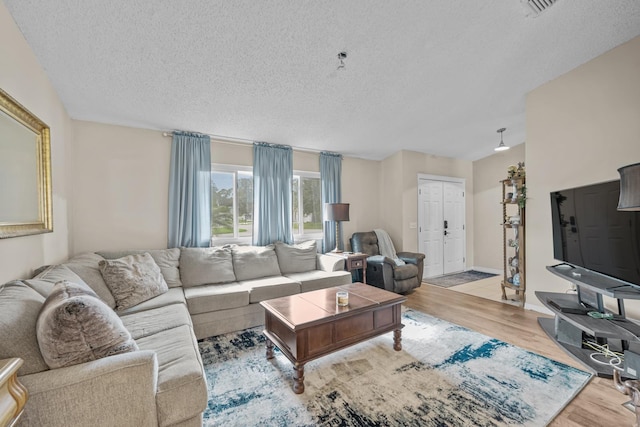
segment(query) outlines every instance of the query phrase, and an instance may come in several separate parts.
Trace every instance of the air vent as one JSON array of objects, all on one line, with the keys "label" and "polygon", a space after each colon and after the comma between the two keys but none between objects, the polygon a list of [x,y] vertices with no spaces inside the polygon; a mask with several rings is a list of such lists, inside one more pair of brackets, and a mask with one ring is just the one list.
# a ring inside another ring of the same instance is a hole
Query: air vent
[{"label": "air vent", "polygon": [[527,12],[527,16],[536,17],[545,11],[558,1],[556,0],[521,0],[522,4],[524,5]]}]

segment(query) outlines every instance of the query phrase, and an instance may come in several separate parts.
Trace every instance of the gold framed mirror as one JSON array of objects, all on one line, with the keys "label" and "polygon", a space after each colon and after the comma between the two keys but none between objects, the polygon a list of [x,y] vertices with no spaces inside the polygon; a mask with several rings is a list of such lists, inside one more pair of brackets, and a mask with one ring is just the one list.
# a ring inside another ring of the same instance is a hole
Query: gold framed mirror
[{"label": "gold framed mirror", "polygon": [[6,238],[51,232],[53,231],[50,148],[50,130],[48,126],[0,88],[0,238]]}]

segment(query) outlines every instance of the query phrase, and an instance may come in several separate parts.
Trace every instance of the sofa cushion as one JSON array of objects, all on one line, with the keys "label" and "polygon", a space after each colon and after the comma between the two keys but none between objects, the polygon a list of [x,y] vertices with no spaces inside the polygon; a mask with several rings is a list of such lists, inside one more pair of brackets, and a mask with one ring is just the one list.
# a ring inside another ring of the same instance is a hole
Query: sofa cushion
[{"label": "sofa cushion", "polygon": [[231,249],[226,247],[211,247],[207,248],[181,248],[180,263],[180,268],[182,283],[185,288],[209,284],[232,282],[236,280],[234,272]]},{"label": "sofa cushion", "polygon": [[173,304],[179,304],[186,305],[183,289],[181,288],[170,288],[167,292],[136,305],[118,312],[120,316],[127,314],[145,311],[148,310]]},{"label": "sofa cushion", "polygon": [[[115,300],[104,280],[99,268],[99,262],[105,258],[95,253],[84,253],[74,257],[63,264],[79,276],[90,287],[94,290],[103,301],[113,309],[116,305]],[[69,280],[73,282],[74,280]]]},{"label": "sofa cushion", "polygon": [[45,299],[41,294],[20,281],[13,281],[0,285],[0,360],[15,357],[23,358],[24,362],[19,371],[20,376],[44,371],[49,368],[43,358],[40,351],[36,334],[36,324],[38,316]]},{"label": "sofa cushion", "polygon": [[159,267],[148,253],[125,256],[121,258],[110,260],[103,260],[99,262],[99,267],[105,281],[116,301],[116,311],[124,310],[168,291],[168,287]]},{"label": "sofa cushion", "polygon": [[242,287],[236,282],[227,284],[207,285],[190,288],[185,288],[184,292],[190,314],[195,314],[241,307],[249,304],[249,289]]},{"label": "sofa cushion", "polygon": [[232,247],[233,263],[236,280],[240,281],[273,276],[281,276],[274,244],[266,246],[236,246]]},{"label": "sofa cushion", "polygon": [[124,325],[131,334],[134,340],[176,327],[185,325],[189,326],[193,325],[188,311],[184,304],[171,304],[166,306],[156,308],[139,312],[132,313],[121,316],[121,319]]},{"label": "sofa cushion", "polygon": [[302,242],[298,244],[291,245],[281,242],[276,242],[275,246],[279,267],[282,274],[297,273],[310,271],[316,269],[317,247],[315,239],[310,241]]},{"label": "sofa cushion", "polygon": [[300,283],[300,292],[306,292],[338,286],[352,283],[352,277],[350,272],[344,271],[327,272],[319,270],[306,271],[308,272],[288,274],[285,276]]},{"label": "sofa cushion", "polygon": [[34,289],[41,293],[47,291],[47,293],[42,295],[46,298],[51,290],[52,290],[55,283],[65,280],[83,285],[87,285],[82,278],[81,278],[67,266],[63,264],[56,265],[52,265],[40,268],[38,274],[32,278],[50,282],[52,285],[48,290],[34,285]]},{"label": "sofa cushion", "polygon": [[274,276],[276,277],[271,277],[239,282],[240,287],[249,291],[249,303],[255,303],[266,300],[300,293],[300,284],[293,280],[283,276]]},{"label": "sofa cushion", "polygon": [[193,417],[194,415],[203,411],[207,404],[207,388],[203,366],[198,350],[198,346],[192,331],[191,327],[185,325],[140,338],[138,344],[141,350],[151,350],[156,353],[158,362],[158,379],[156,401],[157,405],[158,425],[163,426],[172,425]]},{"label": "sofa cushion", "polygon": [[61,281],[56,284],[43,305],[36,324],[37,339],[43,358],[48,366],[53,369],[82,363],[121,353],[137,350],[137,345],[115,312],[109,307],[86,285],[75,284],[67,281]]},{"label": "sofa cushion", "polygon": [[149,253],[159,267],[166,282],[169,288],[179,287],[182,286],[179,268],[179,261],[181,252],[179,248],[172,248],[168,249],[138,250],[112,251],[100,251],[95,253],[107,259],[116,259],[131,255],[138,255],[146,253]]}]

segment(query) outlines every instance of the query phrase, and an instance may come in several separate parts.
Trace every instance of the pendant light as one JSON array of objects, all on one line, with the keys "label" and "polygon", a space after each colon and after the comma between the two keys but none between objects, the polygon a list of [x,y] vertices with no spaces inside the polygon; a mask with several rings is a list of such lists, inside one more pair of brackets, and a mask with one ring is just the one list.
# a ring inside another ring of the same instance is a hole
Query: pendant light
[{"label": "pendant light", "polygon": [[504,144],[502,135],[506,128],[501,128],[496,131],[499,133],[500,133],[500,142],[498,146],[493,150],[495,151],[504,151],[509,149],[511,147],[509,147]]}]

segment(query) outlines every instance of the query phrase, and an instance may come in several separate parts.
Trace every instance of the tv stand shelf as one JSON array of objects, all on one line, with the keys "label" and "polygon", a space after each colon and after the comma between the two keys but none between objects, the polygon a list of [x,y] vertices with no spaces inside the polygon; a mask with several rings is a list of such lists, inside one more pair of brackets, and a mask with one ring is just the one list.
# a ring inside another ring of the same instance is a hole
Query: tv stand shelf
[{"label": "tv stand shelf", "polygon": [[[590,356],[595,351],[582,347],[583,336],[602,344],[607,344],[620,350],[629,348],[629,342],[640,342],[640,325],[624,317],[624,299],[640,299],[640,289],[622,281],[595,272],[565,264],[546,267],[550,272],[575,284],[578,294],[536,291],[536,296],[544,306],[554,313],[555,319],[539,318],[538,321],[542,329],[564,350],[600,377],[612,378],[613,370],[611,366],[595,362]],[[618,313],[613,313],[602,305],[602,295],[617,299]],[[597,296],[596,301],[601,310],[583,305],[585,300],[581,298],[588,292]],[[587,315],[587,311],[599,311],[614,314],[614,319],[596,319]]]},{"label": "tv stand shelf", "polygon": [[564,263],[552,266],[547,266],[546,269],[556,275],[578,285],[612,298],[621,299],[640,299],[640,288],[630,285],[623,281],[578,267],[574,267],[568,264]]}]

